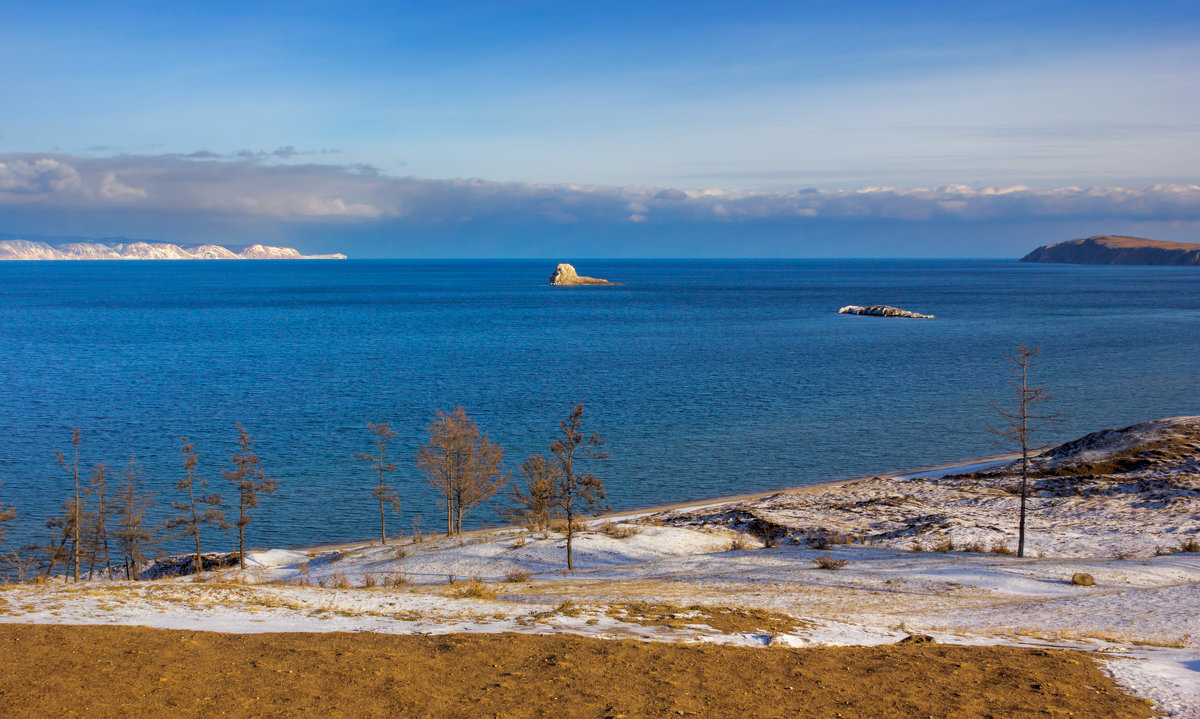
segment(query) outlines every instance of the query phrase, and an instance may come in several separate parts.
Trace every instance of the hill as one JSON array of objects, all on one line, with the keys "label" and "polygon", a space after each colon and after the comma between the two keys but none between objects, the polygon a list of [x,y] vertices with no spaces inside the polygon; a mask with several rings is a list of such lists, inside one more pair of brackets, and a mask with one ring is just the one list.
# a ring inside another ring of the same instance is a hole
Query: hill
[{"label": "hill", "polygon": [[1039,247],[1022,258],[1023,262],[1120,265],[1179,265],[1200,266],[1200,244],[1156,240],[1126,236],[1098,235]]}]

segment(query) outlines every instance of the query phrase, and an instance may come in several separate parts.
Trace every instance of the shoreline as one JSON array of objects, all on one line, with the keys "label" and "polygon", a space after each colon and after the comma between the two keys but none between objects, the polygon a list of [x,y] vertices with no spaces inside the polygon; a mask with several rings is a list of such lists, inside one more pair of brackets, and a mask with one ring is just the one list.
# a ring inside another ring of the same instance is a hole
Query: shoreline
[{"label": "shoreline", "polygon": [[[941,464],[908,470],[900,470],[818,482],[803,485],[732,495],[728,495],[604,513],[587,518],[585,523],[635,518],[669,511],[690,510],[713,506],[758,500],[786,492],[812,492],[877,478],[890,479],[1005,461],[1010,461],[1021,457],[1018,452]],[[288,551],[310,553],[377,544],[378,539],[363,539],[284,548]],[[518,529],[517,525],[507,524],[468,530],[456,536],[477,536],[485,533],[510,529]],[[406,540],[411,540],[411,536],[389,537],[389,543],[400,543]],[[440,532],[420,535],[426,540],[446,536]]]}]

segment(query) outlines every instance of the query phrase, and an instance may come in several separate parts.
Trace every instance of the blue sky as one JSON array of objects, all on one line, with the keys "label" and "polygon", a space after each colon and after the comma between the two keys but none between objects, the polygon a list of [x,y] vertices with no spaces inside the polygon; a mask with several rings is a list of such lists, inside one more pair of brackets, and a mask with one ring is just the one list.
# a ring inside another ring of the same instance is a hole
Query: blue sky
[{"label": "blue sky", "polygon": [[[1200,13],[1194,3],[788,3],[495,3],[395,4],[294,2],[249,4],[3,3],[0,35],[0,232],[140,236],[179,242],[268,240],[365,256],[549,256],[562,244],[581,255],[1004,256],[1037,244],[1101,232],[1137,232],[1167,239],[1200,239]],[[880,234],[911,238],[889,245]]]}]

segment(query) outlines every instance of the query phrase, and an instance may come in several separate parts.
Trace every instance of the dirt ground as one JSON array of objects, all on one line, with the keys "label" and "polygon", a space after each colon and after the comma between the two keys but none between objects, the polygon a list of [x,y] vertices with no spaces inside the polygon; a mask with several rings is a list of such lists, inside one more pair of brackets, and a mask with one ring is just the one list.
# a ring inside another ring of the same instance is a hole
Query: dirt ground
[{"label": "dirt ground", "polygon": [[7,717],[209,717],[213,716],[436,717],[892,717],[1150,717],[1149,703],[1122,694],[1088,656],[1079,653],[1005,647],[969,647],[926,644],[808,649],[734,647],[603,640],[567,635],[538,636],[517,634],[413,636],[361,633],[231,634],[109,626],[0,625],[0,713]]}]

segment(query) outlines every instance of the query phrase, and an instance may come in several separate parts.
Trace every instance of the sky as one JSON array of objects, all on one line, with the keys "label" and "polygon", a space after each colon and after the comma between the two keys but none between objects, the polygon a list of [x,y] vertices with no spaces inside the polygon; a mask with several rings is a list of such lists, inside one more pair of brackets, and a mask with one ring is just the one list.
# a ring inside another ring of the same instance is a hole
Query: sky
[{"label": "sky", "polygon": [[18,3],[0,0],[0,232],[21,235],[122,236],[183,243],[273,243],[364,257],[1008,257],[1046,243],[1107,232],[1200,242],[1200,7],[1195,3],[929,2],[447,3]]}]

